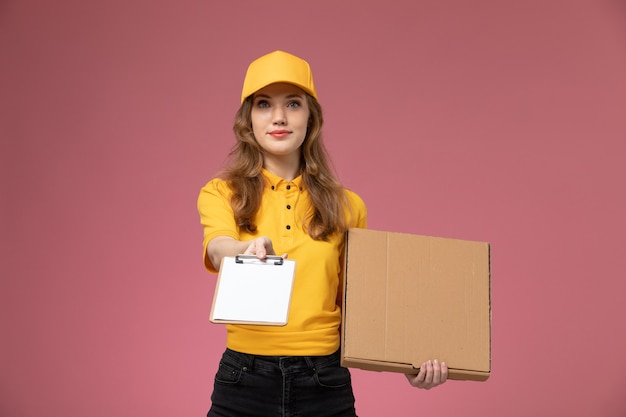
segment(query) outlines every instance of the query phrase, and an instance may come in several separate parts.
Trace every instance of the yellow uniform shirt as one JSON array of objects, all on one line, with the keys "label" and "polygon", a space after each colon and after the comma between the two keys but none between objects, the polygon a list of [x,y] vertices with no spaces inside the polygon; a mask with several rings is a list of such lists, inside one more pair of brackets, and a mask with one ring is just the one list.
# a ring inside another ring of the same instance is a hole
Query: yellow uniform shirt
[{"label": "yellow uniform shirt", "polygon": [[[288,259],[297,261],[290,311],[286,326],[227,325],[227,347],[243,353],[278,356],[301,356],[326,355],[334,353],[339,347],[339,328],[342,315],[337,300],[345,235],[341,233],[331,236],[328,241],[313,240],[304,229],[303,223],[310,207],[310,202],[307,190],[303,188],[301,176],[289,182],[263,169],[266,181],[261,206],[255,218],[257,230],[255,234],[240,230],[236,225],[230,203],[231,191],[225,180],[213,179],[201,190],[198,200],[198,208],[204,231],[204,264],[210,272],[216,273],[216,269],[211,263],[206,252],[209,241],[218,236],[227,236],[240,240],[250,240],[260,236],[268,236],[272,241],[276,254],[288,253]],[[366,228],[366,206],[358,195],[346,189],[351,210],[347,213],[350,227]]]}]

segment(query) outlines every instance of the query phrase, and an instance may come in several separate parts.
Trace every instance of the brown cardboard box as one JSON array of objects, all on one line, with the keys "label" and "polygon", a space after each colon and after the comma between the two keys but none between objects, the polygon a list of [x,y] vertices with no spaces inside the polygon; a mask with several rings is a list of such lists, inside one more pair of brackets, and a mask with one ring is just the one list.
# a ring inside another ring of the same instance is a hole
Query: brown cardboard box
[{"label": "brown cardboard box", "polygon": [[423,362],[430,359],[445,361],[449,369],[449,379],[485,381],[489,376],[491,368],[490,245],[486,243],[362,229],[350,229],[347,234],[343,302],[342,343],[342,365],[369,370],[411,373]]}]

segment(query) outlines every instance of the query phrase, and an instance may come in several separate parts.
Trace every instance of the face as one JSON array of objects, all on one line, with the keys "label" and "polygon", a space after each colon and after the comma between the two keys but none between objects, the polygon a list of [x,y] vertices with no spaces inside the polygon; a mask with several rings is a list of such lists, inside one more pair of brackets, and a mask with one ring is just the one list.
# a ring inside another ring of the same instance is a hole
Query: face
[{"label": "face", "polygon": [[297,162],[300,158],[300,148],[306,136],[310,112],[304,91],[293,85],[285,83],[276,83],[263,88],[254,94],[251,115],[252,125],[254,136],[264,152],[266,163],[268,158],[276,162],[281,161]]}]

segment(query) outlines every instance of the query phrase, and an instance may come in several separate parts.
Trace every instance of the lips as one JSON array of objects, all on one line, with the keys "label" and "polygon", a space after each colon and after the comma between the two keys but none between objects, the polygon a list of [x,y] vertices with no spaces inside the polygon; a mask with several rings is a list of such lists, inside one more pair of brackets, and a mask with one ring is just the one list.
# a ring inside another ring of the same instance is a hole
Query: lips
[{"label": "lips", "polygon": [[286,136],[290,133],[290,131],[282,129],[278,130],[274,130],[269,132],[269,134],[273,137],[278,138],[282,138]]}]

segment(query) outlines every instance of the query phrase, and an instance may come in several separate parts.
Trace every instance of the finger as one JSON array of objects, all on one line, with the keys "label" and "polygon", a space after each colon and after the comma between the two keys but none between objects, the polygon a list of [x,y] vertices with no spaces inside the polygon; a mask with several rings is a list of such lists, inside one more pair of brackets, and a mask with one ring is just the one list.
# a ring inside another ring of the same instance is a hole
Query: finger
[{"label": "finger", "polygon": [[[404,373],[406,374],[404,374],[407,379],[412,386],[416,387],[420,387],[421,382],[423,382],[423,378],[422,367],[418,368],[420,369],[414,368],[417,373],[413,374]],[[419,377],[421,373],[422,377]]]},{"label": "finger", "polygon": [[254,255],[256,252],[256,244],[254,240],[249,244],[249,245],[244,252],[245,255]]},{"label": "finger", "polygon": [[433,363],[433,383],[434,385],[438,385],[442,383],[441,378],[441,368],[439,363],[437,359],[435,359]]},{"label": "finger", "polygon": [[263,240],[263,246],[265,249],[265,256],[272,255],[276,255],[276,252],[274,252],[274,245],[272,245],[272,242],[269,237],[264,237]]},{"label": "finger", "polygon": [[441,375],[442,383],[448,380],[448,374],[449,373],[447,365],[445,362],[442,362],[441,365]]},{"label": "finger", "polygon": [[425,380],[427,372],[426,367],[426,363],[422,363],[419,369],[418,375],[414,375],[414,377],[412,381],[412,385],[416,387],[422,388],[425,382]]},{"label": "finger", "polygon": [[434,374],[432,361],[430,360],[426,362],[426,373],[424,381],[424,385],[426,385],[430,386],[433,382],[433,376]]},{"label": "finger", "polygon": [[258,259],[265,259],[267,256],[267,251],[266,247],[267,243],[265,238],[262,237],[255,240],[256,254]]},{"label": "finger", "polygon": [[406,378],[413,387],[414,385],[414,381],[417,375],[411,374],[404,374]]}]

